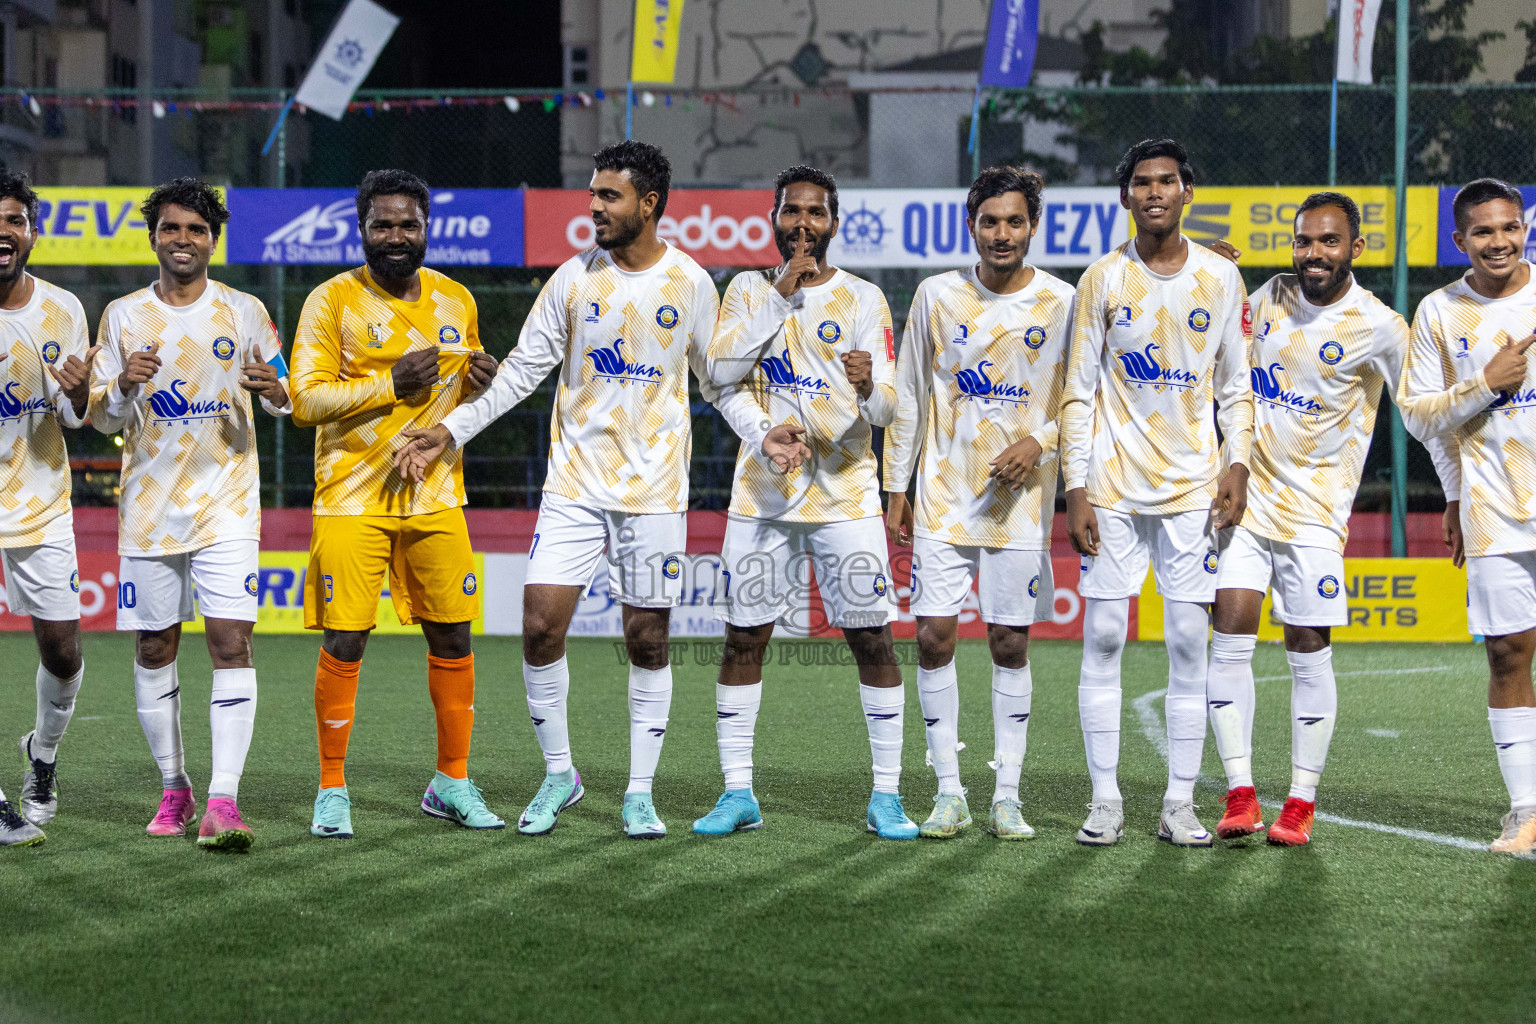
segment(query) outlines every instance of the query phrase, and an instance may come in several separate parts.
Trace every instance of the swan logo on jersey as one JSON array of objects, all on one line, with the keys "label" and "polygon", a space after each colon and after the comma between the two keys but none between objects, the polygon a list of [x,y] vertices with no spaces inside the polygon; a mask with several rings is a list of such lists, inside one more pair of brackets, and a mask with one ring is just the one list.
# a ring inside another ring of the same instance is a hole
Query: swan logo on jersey
[{"label": "swan logo on jersey", "polygon": [[1027,347],[1033,350],[1038,350],[1043,346],[1047,339],[1046,331],[1042,327],[1036,326],[1032,326],[1026,330],[1024,337],[1024,341]]},{"label": "swan logo on jersey", "polygon": [[660,326],[669,330],[675,327],[679,321],[679,316],[677,311],[672,305],[663,305],[657,310],[656,317],[656,323]]},{"label": "swan logo on jersey", "polygon": [[1132,323],[1133,317],[1133,313],[1130,306],[1121,306],[1114,321],[1114,326],[1128,326]]},{"label": "swan logo on jersey", "polygon": [[61,350],[59,344],[53,341],[48,341],[42,347],[42,356],[45,362],[52,364],[56,362],[60,356]]},{"label": "swan logo on jersey", "polygon": [[878,596],[884,596],[887,591],[887,581],[884,574],[875,574],[873,581],[873,591]]},{"label": "swan logo on jersey", "polygon": [[1142,352],[1129,351],[1116,354],[1116,359],[1120,362],[1126,383],[1147,384],[1185,389],[1193,387],[1198,381],[1197,374],[1182,369],[1165,367],[1158,363],[1153,353],[1161,349],[1156,342],[1147,344]]},{"label": "swan logo on jersey", "polygon": [[1218,569],[1218,564],[1219,560],[1217,552],[1213,551],[1208,551],[1203,560],[1203,567],[1206,572],[1210,574],[1215,574]]},{"label": "swan logo on jersey", "polygon": [[78,569],[72,572],[70,580],[70,587],[72,591],[77,594],[80,592],[80,579]]},{"label": "swan logo on jersey", "polygon": [[459,343],[461,339],[461,334],[456,328],[450,325],[443,325],[439,331],[439,339],[442,344],[450,345]]},{"label": "swan logo on jersey", "polygon": [[231,410],[231,405],[222,399],[206,400],[193,400],[182,390],[190,386],[186,380],[178,378],[173,380],[169,388],[157,390],[149,396],[149,403],[154,416],[154,422],[164,423],[180,419],[185,424],[193,420],[227,418]]},{"label": "swan logo on jersey", "polygon": [[382,324],[367,324],[366,331],[369,339],[366,343],[366,347],[371,348],[382,348],[387,333]]},{"label": "swan logo on jersey", "polygon": [[1521,388],[1515,391],[1501,391],[1498,398],[1488,407],[1489,411],[1501,411],[1511,415],[1516,410],[1536,406],[1536,388]]},{"label": "swan logo on jersey", "polygon": [[952,345],[962,346],[967,344],[970,330],[969,326],[965,324],[958,324],[956,327],[956,335],[951,341]]},{"label": "swan logo on jersey", "polygon": [[256,573],[252,572],[247,575],[244,582],[244,588],[249,595],[254,596],[258,595],[258,578]]},{"label": "swan logo on jersey", "polygon": [[768,380],[769,390],[783,388],[795,393],[810,393],[813,397],[830,395],[830,387],[826,379],[800,376],[795,372],[787,345],[779,356],[765,356],[759,363]]},{"label": "swan logo on jersey", "polygon": [[478,586],[477,579],[474,573],[470,571],[464,578],[462,586],[463,593],[467,596],[471,596],[476,593]]},{"label": "swan logo on jersey", "polygon": [[0,392],[0,421],[20,420],[22,417],[46,413],[52,408],[46,398],[40,397],[29,398],[18,396],[17,391],[22,385],[17,381],[11,381]]},{"label": "swan logo on jersey", "polygon": [[1317,591],[1320,596],[1326,599],[1331,599],[1336,597],[1340,591],[1340,587],[1339,582],[1336,577],[1329,575],[1322,578],[1318,584]]},{"label": "swan logo on jersey", "polygon": [[1207,331],[1211,321],[1210,315],[1208,311],[1202,308],[1197,308],[1190,313],[1188,319],[1188,323],[1191,328],[1198,332],[1203,333]]},{"label": "swan logo on jersey", "polygon": [[1039,596],[1040,585],[1041,579],[1039,575],[1035,575],[1031,580],[1028,587],[1029,596],[1033,598]]},{"label": "swan logo on jersey", "polygon": [[817,329],[817,336],[825,343],[829,345],[837,344],[841,337],[841,326],[833,320],[827,320],[820,323]]},{"label": "swan logo on jersey", "polygon": [[1324,407],[1313,398],[1299,394],[1284,387],[1281,383],[1280,375],[1286,372],[1278,361],[1267,367],[1252,367],[1251,372],[1252,390],[1258,400],[1272,407],[1288,409],[1302,414],[1316,416]]},{"label": "swan logo on jersey", "polygon": [[213,354],[221,360],[228,361],[233,358],[236,348],[234,341],[230,338],[221,336],[215,339],[212,345]]},{"label": "swan logo on jersey", "polygon": [[663,377],[663,371],[653,365],[628,362],[622,352],[624,338],[617,338],[611,348],[590,348],[585,355],[592,360],[595,376],[625,382],[634,381],[650,384]]},{"label": "swan logo on jersey", "polygon": [[1319,358],[1328,365],[1336,365],[1342,360],[1344,353],[1343,346],[1336,341],[1329,340],[1322,345],[1319,350]]},{"label": "swan logo on jersey", "polygon": [[679,578],[681,567],[680,559],[674,555],[669,555],[664,561],[662,565],[662,571],[665,578],[671,580],[675,580]]},{"label": "swan logo on jersey", "polygon": [[1029,389],[1024,386],[1010,384],[1003,380],[993,381],[986,370],[990,367],[995,368],[995,364],[988,360],[983,360],[974,368],[954,370],[955,384],[963,397],[972,400],[979,399],[986,403],[993,401],[1008,404],[1027,406],[1030,395]]}]

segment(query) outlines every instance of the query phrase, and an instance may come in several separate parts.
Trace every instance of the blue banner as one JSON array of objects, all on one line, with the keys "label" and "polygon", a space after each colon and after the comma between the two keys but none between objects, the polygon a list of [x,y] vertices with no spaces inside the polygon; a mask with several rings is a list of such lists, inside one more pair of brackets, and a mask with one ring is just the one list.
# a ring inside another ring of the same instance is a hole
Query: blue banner
[{"label": "blue banner", "polygon": [[1036,54],[1039,20],[1039,0],[993,0],[992,4],[980,85],[1023,89],[1028,86]]},{"label": "blue banner", "polygon": [[[361,238],[357,222],[354,189],[279,189],[231,188],[226,199],[232,216],[226,232],[229,264],[309,264],[347,266],[363,264]],[[445,189],[432,192],[426,263],[437,266],[524,266],[524,192],[519,189]]]},{"label": "blue banner", "polygon": [[[1469,266],[1471,261],[1456,245],[1452,235],[1456,228],[1453,213],[1453,200],[1460,186],[1449,186],[1439,188],[1438,245],[1438,264],[1442,266]],[[1524,258],[1536,263],[1536,186],[1521,186],[1521,191],[1524,201],[1524,218],[1527,228]]]}]

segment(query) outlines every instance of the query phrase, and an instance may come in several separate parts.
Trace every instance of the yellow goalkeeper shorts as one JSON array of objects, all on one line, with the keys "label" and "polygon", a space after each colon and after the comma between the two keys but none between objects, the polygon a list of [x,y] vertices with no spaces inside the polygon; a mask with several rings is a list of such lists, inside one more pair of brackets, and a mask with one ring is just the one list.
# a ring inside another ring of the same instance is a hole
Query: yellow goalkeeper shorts
[{"label": "yellow goalkeeper shorts", "polygon": [[314,517],[304,604],[306,628],[357,631],[374,628],[387,571],[389,593],[400,621],[409,625],[423,621],[446,623],[472,621],[480,616],[479,586],[465,518],[461,508],[402,517],[382,515]]}]

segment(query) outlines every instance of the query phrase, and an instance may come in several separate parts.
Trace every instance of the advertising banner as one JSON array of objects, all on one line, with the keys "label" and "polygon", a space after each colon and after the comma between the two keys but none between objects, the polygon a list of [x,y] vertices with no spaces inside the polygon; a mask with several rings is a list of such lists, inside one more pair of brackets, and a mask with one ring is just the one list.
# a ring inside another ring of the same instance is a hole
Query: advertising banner
[{"label": "advertising banner", "polygon": [[[227,198],[232,217],[227,230],[230,264],[282,264],[359,265],[364,262],[353,189],[274,189],[232,188]],[[443,189],[432,193],[426,263],[437,266],[523,266],[524,192],[519,189]]]},{"label": "advertising banner", "polygon": [[685,0],[635,0],[633,19],[633,37],[630,78],[635,82],[662,84],[673,84],[679,46],[680,26]]},{"label": "advertising banner", "polygon": [[[1469,266],[1469,259],[1455,244],[1453,233],[1456,229],[1453,213],[1453,200],[1460,186],[1449,186],[1438,189],[1439,197],[1438,265],[1443,266]],[[1524,220],[1526,227],[1524,258],[1536,262],[1536,186],[1522,186],[1521,190],[1524,201]]]},{"label": "advertising banner", "polygon": [[[705,266],[764,267],[777,265],[780,261],[769,219],[773,202],[773,190],[672,190],[658,228],[659,235]],[[590,195],[584,190],[535,190],[527,190],[526,261],[529,266],[554,267],[594,244],[595,230],[589,209]]]},{"label": "advertising banner", "polygon": [[[157,266],[157,260],[150,247],[147,226],[138,209],[151,190],[148,186],[95,187],[41,186],[36,188],[40,201],[38,220],[39,238],[29,262],[35,265],[131,265]],[[218,240],[211,262],[216,266],[226,263],[227,233]]]},{"label": "advertising banner", "polygon": [[[1203,244],[1225,238],[1242,250],[1241,265],[1290,267],[1293,229],[1297,206],[1313,193],[1325,187],[1196,187],[1193,203],[1184,210],[1183,230],[1190,238]],[[1394,189],[1382,186],[1340,186],[1336,189],[1348,195],[1359,205],[1366,247],[1358,266],[1391,266],[1395,258]],[[1408,263],[1415,266],[1434,266],[1437,259],[1437,230],[1436,189],[1427,185],[1407,188]]]}]

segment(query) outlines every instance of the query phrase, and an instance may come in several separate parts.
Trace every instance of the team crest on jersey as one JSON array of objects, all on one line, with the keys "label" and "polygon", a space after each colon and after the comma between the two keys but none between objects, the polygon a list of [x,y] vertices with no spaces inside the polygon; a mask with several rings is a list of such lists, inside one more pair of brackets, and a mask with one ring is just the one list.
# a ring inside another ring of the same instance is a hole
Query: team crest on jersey
[{"label": "team crest on jersey", "polygon": [[244,587],[247,593],[253,597],[257,595],[258,591],[258,578],[256,573],[253,572],[248,574],[244,581]]},{"label": "team crest on jersey", "polygon": [[1040,588],[1041,579],[1039,575],[1035,575],[1031,580],[1028,587],[1029,596],[1033,598],[1038,597]]},{"label": "team crest on jersey", "polygon": [[1337,596],[1340,591],[1340,587],[1339,582],[1336,577],[1329,575],[1322,578],[1318,584],[1317,591],[1320,596],[1327,599],[1331,599]]},{"label": "team crest on jersey", "polygon": [[759,364],[768,380],[768,389],[784,389],[794,393],[804,393],[816,397],[824,397],[830,394],[830,386],[825,379],[799,375],[793,366],[787,344],[780,354],[775,356],[765,356]]},{"label": "team crest on jersey", "polygon": [[596,376],[625,382],[632,381],[650,384],[663,377],[663,373],[658,367],[648,364],[628,362],[622,352],[624,338],[617,338],[610,348],[592,348],[587,350],[586,355],[592,362]]},{"label": "team crest on jersey", "polygon": [[45,362],[51,364],[57,361],[61,353],[61,349],[58,343],[53,341],[47,341],[42,347],[42,356]]},{"label": "team crest on jersey", "polygon": [[679,316],[677,311],[672,305],[663,305],[657,309],[656,318],[656,323],[660,326],[669,330],[675,327],[679,321]]},{"label": "team crest on jersey", "polygon": [[0,420],[15,420],[27,416],[42,414],[51,411],[51,405],[45,397],[24,397],[17,393],[22,384],[17,381],[11,381],[0,392]]},{"label": "team crest on jersey", "polygon": [[1148,344],[1140,353],[1134,350],[1119,353],[1115,356],[1122,368],[1124,382],[1139,385],[1150,384],[1159,389],[1164,386],[1182,389],[1192,388],[1198,381],[1197,375],[1187,370],[1163,366],[1153,354],[1161,349],[1156,342]]},{"label": "team crest on jersey", "polygon": [[232,359],[236,350],[236,346],[233,340],[227,337],[219,336],[212,344],[212,350],[215,356],[221,360],[228,361]]},{"label": "team crest on jersey", "polygon": [[1114,326],[1128,326],[1132,323],[1133,317],[1133,313],[1130,306],[1121,306],[1114,322]]},{"label": "team crest on jersey", "polygon": [[80,592],[80,579],[78,569],[72,572],[70,580],[70,587],[72,591],[77,594]]},{"label": "team crest on jersey", "polygon": [[1032,326],[1026,330],[1024,337],[1024,341],[1027,347],[1033,350],[1038,350],[1043,346],[1047,339],[1047,335],[1045,329],[1039,326]]},{"label": "team crest on jersey", "polygon": [[472,596],[476,593],[478,586],[477,579],[474,573],[470,571],[464,578],[462,586],[463,593],[468,596]]},{"label": "team crest on jersey", "polygon": [[887,581],[884,574],[875,574],[872,585],[874,593],[878,596],[884,596],[887,591]]},{"label": "team crest on jersey", "polygon": [[679,578],[681,567],[680,559],[674,555],[669,555],[664,561],[662,565],[662,571],[665,578],[671,580],[675,580]]},{"label": "team crest on jersey", "polygon": [[1206,572],[1210,574],[1215,574],[1218,569],[1219,555],[1214,551],[1208,551],[1203,560],[1203,567]]},{"label": "team crest on jersey", "polygon": [[1281,363],[1275,362],[1268,367],[1252,367],[1251,372],[1251,386],[1257,400],[1272,407],[1281,408],[1307,415],[1317,416],[1324,407],[1314,398],[1303,395],[1284,387],[1280,376],[1286,372]]},{"label": "team crest on jersey", "polygon": [[1202,308],[1196,308],[1189,314],[1188,321],[1189,326],[1194,330],[1198,332],[1203,333],[1207,331],[1210,325],[1211,319],[1209,312]]},{"label": "team crest on jersey", "polygon": [[983,360],[974,368],[953,370],[956,386],[966,400],[981,400],[985,405],[993,401],[1027,407],[1031,391],[1026,386],[1011,384],[1003,380],[993,381],[988,372],[989,367],[995,369],[995,364],[988,360]]},{"label": "team crest on jersey", "polygon": [[439,339],[442,344],[458,344],[461,339],[461,334],[456,328],[450,325],[443,325],[439,331]]},{"label": "team crest on jersey", "polygon": [[817,335],[820,340],[829,345],[837,344],[841,337],[841,326],[834,320],[825,320],[818,325]]},{"label": "team crest on jersey", "polygon": [[1335,365],[1341,361],[1344,355],[1344,351],[1342,345],[1336,341],[1331,340],[1324,343],[1319,350],[1319,358],[1328,365]]},{"label": "team crest on jersey", "polygon": [[185,391],[191,387],[186,380],[178,378],[173,380],[168,388],[158,389],[149,396],[149,404],[156,422],[168,422],[179,419],[185,424],[193,420],[227,418],[232,408],[230,404],[222,399],[200,400],[193,398]]}]

